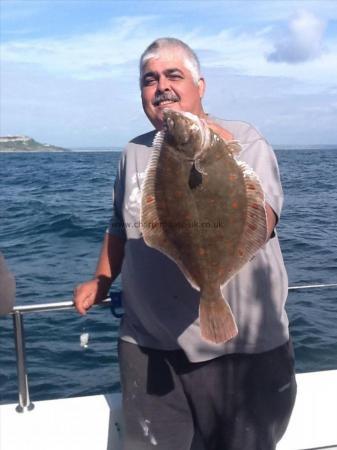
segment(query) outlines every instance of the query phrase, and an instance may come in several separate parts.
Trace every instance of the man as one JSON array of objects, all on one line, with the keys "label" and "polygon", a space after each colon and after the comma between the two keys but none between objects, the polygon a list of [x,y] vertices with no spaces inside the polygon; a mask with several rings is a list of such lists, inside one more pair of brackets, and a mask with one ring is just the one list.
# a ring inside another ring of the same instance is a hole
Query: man
[{"label": "man", "polygon": [[109,229],[105,236],[94,279],[76,287],[74,300],[78,310],[82,315],[96,302],[105,297],[111,283],[122,269],[123,299],[125,313],[120,330],[119,353],[125,422],[125,450],[141,450],[156,447],[162,450],[187,450],[201,447],[207,450],[273,450],[286,428],[294,402],[296,389],[292,351],[289,341],[288,322],[284,307],[287,294],[287,279],[276,233],[274,229],[282,208],[282,193],[277,164],[273,151],[261,135],[250,125],[242,122],[217,120],[205,114],[202,104],[206,81],[200,76],[198,59],[191,49],[182,42],[171,38],[163,38],[152,43],[143,53],[140,63],[140,80],[143,109],[156,130],[161,130],[164,108],[190,112],[207,120],[212,128],[226,139],[233,138],[239,140],[242,146],[240,158],[248,163],[259,175],[265,192],[269,240],[223,290],[224,297],[229,301],[238,325],[239,334],[227,343],[215,344],[201,338],[198,317],[198,292],[192,288],[174,263],[161,253],[146,246],[140,234],[139,223],[141,186],[148,161],[155,132],[151,132],[136,138],[128,144],[122,156],[114,190],[114,207]]}]

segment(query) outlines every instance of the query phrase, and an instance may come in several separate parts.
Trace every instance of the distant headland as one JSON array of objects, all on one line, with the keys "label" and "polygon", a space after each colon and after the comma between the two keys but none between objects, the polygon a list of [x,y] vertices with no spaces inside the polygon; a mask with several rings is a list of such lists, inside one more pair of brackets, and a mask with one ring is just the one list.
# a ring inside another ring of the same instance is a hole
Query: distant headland
[{"label": "distant headland", "polygon": [[48,144],[42,144],[27,136],[21,136],[6,136],[0,137],[0,152],[59,152],[70,151],[64,148]]}]

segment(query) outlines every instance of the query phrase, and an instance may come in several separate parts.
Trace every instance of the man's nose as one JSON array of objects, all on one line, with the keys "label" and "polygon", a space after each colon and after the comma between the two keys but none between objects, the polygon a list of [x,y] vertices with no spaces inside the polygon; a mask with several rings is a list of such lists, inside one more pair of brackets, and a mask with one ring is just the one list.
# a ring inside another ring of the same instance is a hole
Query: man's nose
[{"label": "man's nose", "polygon": [[166,77],[163,77],[161,76],[158,81],[157,87],[157,91],[162,92],[169,90],[170,90],[170,86],[169,81]]}]

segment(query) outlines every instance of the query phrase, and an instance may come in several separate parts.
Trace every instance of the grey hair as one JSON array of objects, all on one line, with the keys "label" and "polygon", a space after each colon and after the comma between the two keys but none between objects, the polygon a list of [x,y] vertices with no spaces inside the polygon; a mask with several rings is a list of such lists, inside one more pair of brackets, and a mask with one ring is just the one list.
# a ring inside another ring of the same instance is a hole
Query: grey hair
[{"label": "grey hair", "polygon": [[144,66],[149,59],[154,58],[158,58],[161,50],[164,49],[171,48],[173,52],[175,48],[183,51],[184,57],[184,62],[185,66],[190,72],[194,81],[197,84],[200,78],[200,63],[198,58],[194,51],[186,44],[182,41],[178,39],[169,37],[165,37],[163,38],[159,38],[152,42],[145,50],[141,56],[139,65],[140,75],[140,82]]}]

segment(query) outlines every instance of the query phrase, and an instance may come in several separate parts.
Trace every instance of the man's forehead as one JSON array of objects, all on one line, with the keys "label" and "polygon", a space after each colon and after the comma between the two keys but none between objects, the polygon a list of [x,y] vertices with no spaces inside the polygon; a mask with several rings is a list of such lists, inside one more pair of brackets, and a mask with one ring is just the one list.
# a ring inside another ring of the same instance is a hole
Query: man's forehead
[{"label": "man's forehead", "polygon": [[172,65],[172,67],[170,66],[159,68],[155,68],[147,67],[149,68],[144,68],[142,76],[145,77],[149,75],[154,75],[158,74],[163,73],[167,75],[175,73],[183,73],[188,70],[185,66],[184,70],[183,71],[181,67],[176,67]]},{"label": "man's forehead", "polygon": [[180,49],[172,50],[164,50],[159,51],[161,52],[153,56],[146,61],[142,69],[142,76],[148,72],[157,72],[178,70],[183,72],[187,71],[190,72],[190,71],[186,64],[186,56]]}]

